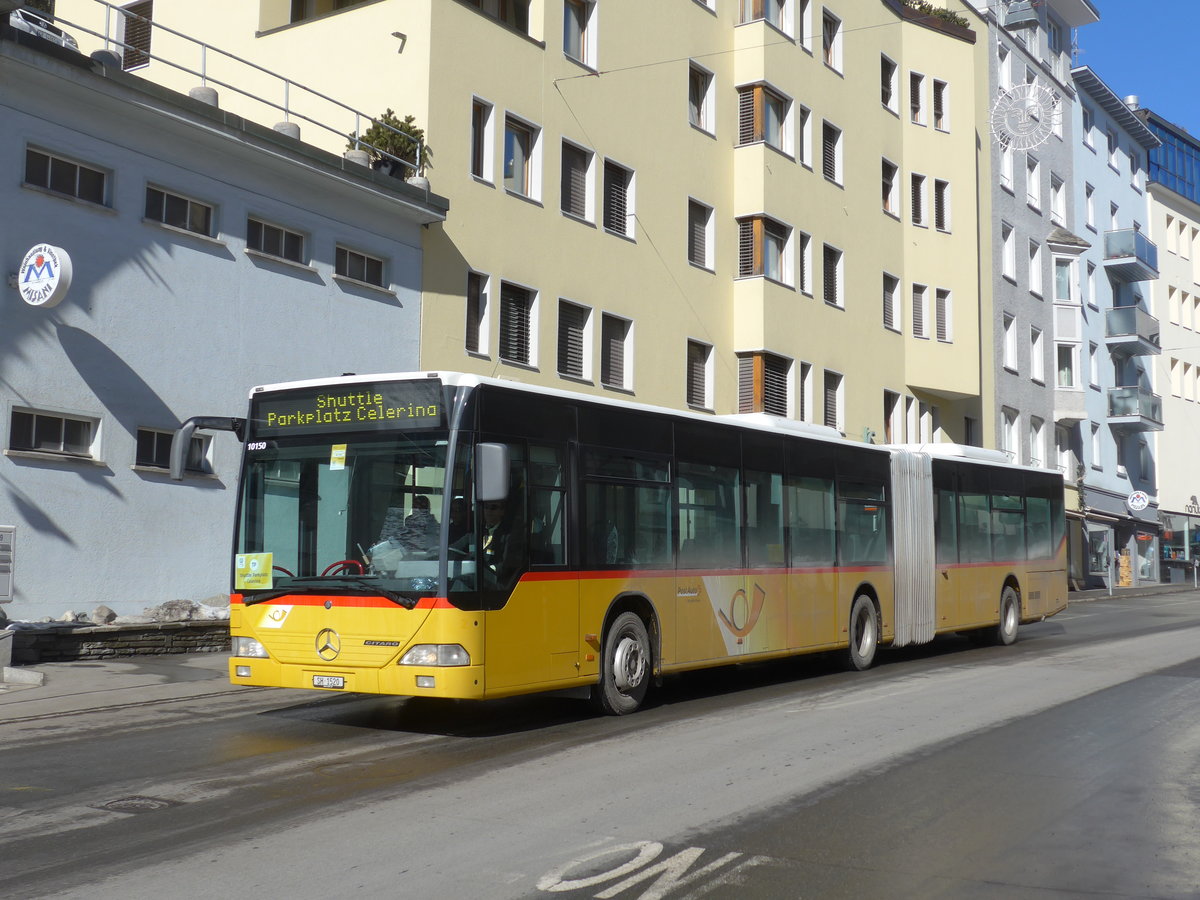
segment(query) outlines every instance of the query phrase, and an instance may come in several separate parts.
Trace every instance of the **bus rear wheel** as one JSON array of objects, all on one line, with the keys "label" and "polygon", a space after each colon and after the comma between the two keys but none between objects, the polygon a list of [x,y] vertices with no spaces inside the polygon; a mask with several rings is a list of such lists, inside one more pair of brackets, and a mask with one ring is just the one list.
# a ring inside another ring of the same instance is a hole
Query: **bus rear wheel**
[{"label": "bus rear wheel", "polygon": [[608,630],[604,640],[600,680],[591,690],[592,703],[602,712],[611,715],[624,715],[636,711],[644,701],[651,675],[651,657],[649,637],[645,626],[640,618],[632,612],[625,612],[617,616]]},{"label": "bus rear wheel", "polygon": [[994,643],[999,645],[1006,646],[1013,644],[1016,640],[1020,621],[1019,602],[1016,590],[1010,585],[1003,589],[1000,602],[1000,615],[999,622],[994,631]]},{"label": "bus rear wheel", "polygon": [[847,660],[849,668],[860,671],[870,668],[873,663],[878,646],[879,632],[879,624],[874,605],[870,597],[861,593],[856,597],[852,606],[849,623],[849,646]]}]

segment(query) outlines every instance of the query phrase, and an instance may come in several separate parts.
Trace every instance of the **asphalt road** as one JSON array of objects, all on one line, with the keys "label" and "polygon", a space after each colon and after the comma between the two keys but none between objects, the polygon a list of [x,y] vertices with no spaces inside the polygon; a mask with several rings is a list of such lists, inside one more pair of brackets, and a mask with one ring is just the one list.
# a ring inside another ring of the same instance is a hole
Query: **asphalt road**
[{"label": "asphalt road", "polygon": [[33,721],[0,736],[0,896],[101,898],[374,896],[411,898],[968,897],[1198,897],[1200,891],[1200,602],[1192,593],[1075,604],[1056,619],[1023,628],[1015,647],[979,649],[956,637],[880,656],[880,665],[866,673],[842,673],[826,658],[730,669],[669,680],[649,710],[620,719],[594,717],[579,700],[555,695],[481,705],[258,691]]}]

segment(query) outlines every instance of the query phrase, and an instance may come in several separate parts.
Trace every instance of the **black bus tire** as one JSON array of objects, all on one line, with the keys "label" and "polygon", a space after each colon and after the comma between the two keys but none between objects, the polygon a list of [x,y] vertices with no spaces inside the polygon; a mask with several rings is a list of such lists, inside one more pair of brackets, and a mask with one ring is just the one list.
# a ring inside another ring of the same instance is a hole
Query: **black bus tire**
[{"label": "black bus tire", "polygon": [[851,610],[849,622],[849,646],[847,656],[848,667],[861,672],[871,667],[878,648],[879,634],[879,623],[874,604],[868,595],[860,594],[855,599]]},{"label": "black bus tire", "polygon": [[994,643],[1004,646],[1011,645],[1016,641],[1020,622],[1020,607],[1017,592],[1010,584],[1003,589],[1000,601],[999,616],[999,622],[995,629],[994,636]]},{"label": "black bus tire", "polygon": [[606,634],[602,650],[600,681],[591,690],[592,703],[603,713],[611,715],[625,715],[636,711],[644,701],[652,674],[650,642],[646,628],[641,619],[633,612],[624,612],[617,616]]}]

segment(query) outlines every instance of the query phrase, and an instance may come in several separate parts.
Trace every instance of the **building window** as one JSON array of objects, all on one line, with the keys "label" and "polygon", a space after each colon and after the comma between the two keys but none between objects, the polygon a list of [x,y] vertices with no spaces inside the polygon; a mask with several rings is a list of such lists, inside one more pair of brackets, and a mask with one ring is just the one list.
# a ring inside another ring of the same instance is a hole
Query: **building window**
[{"label": "building window", "polygon": [[1094,114],[1090,107],[1081,103],[1082,129],[1082,141],[1085,146],[1089,148],[1093,148]]},{"label": "building window", "polygon": [[796,158],[804,165],[811,168],[812,164],[812,119],[811,110],[800,105],[797,109],[797,120],[800,142]]},{"label": "building window", "polygon": [[592,169],[593,153],[564,140],[562,146],[561,185],[561,209],[563,213],[588,221],[592,220],[593,213],[591,199]]},{"label": "building window", "polygon": [[738,356],[738,374],[739,380],[738,413],[762,412],[786,418],[789,413],[790,395],[791,361],[771,353],[760,352]]},{"label": "building window", "polygon": [[688,206],[688,260],[692,265],[712,270],[713,245],[714,241],[712,231],[713,209],[697,201],[689,199]]},{"label": "building window", "polygon": [[564,18],[563,39],[564,55],[591,68],[596,68],[596,59],[593,20],[596,9],[596,0],[564,0]]},{"label": "building window", "polygon": [[512,193],[537,200],[537,171],[538,129],[511,116],[506,116],[505,125],[505,148],[504,181],[505,188]]},{"label": "building window", "polygon": [[1085,184],[1085,223],[1087,227],[1094,231],[1096,230],[1094,187],[1090,184]]},{"label": "building window", "polygon": [[933,121],[935,129],[942,131],[948,131],[949,127],[948,93],[948,86],[946,82],[934,79],[932,87]]},{"label": "building window", "polygon": [[1043,420],[1031,416],[1030,421],[1029,444],[1029,465],[1041,468],[1044,464],[1044,449]]},{"label": "building window", "polygon": [[211,236],[213,207],[158,188],[146,186],[145,217],[150,220],[205,236]]},{"label": "building window", "polygon": [[945,289],[936,289],[935,297],[936,337],[939,342],[953,342],[953,312],[951,291]]},{"label": "building window", "polygon": [[532,353],[534,344],[534,319],[533,315],[534,295],[531,290],[502,282],[500,293],[500,319],[499,356],[504,361],[525,365],[534,365]]},{"label": "building window", "polygon": [[1032,208],[1040,211],[1041,203],[1040,162],[1032,157],[1027,157],[1026,176],[1027,204]]},{"label": "building window", "polygon": [[1030,292],[1040,297],[1043,292],[1042,254],[1040,244],[1030,239],[1029,244],[1029,288]]},{"label": "building window", "polygon": [[829,305],[844,309],[843,282],[843,251],[829,245],[823,245],[823,293],[824,301]]},{"label": "building window", "polygon": [[335,274],[339,276],[379,287],[384,287],[384,262],[380,259],[337,245],[335,252]]},{"label": "building window", "polygon": [[791,0],[738,0],[739,6],[739,25],[755,21],[765,21],[782,31],[787,32],[789,27],[790,9]]},{"label": "building window", "polygon": [[934,220],[935,228],[940,231],[950,231],[950,186],[947,181],[935,179],[934,184]]},{"label": "building window", "polygon": [[1100,429],[1097,424],[1091,422],[1091,466],[1095,469],[1102,469],[1102,452]]},{"label": "building window", "polygon": [[486,277],[480,273],[470,272],[468,276],[466,295],[465,349],[470,353],[483,354],[487,352],[486,339],[488,332],[488,298]]},{"label": "building window", "polygon": [[898,183],[898,167],[884,158],[882,162],[882,210],[894,216],[899,216]]},{"label": "building window", "polygon": [[839,373],[827,370],[824,374],[823,396],[824,400],[823,417],[823,424],[840,432],[844,432],[844,377]]},{"label": "building window", "polygon": [[467,3],[479,9],[485,14],[524,34],[529,34],[529,0],[466,0]]},{"label": "building window", "polygon": [[772,219],[762,216],[738,219],[739,238],[738,275],[742,277],[762,276],[781,283],[788,283],[790,275],[790,249],[789,244],[790,228]]},{"label": "building window", "polygon": [[1072,280],[1074,264],[1072,260],[1056,258],[1054,262],[1055,277],[1054,282],[1054,298],[1056,302],[1077,305],[1078,301],[1072,297]]},{"label": "building window", "polygon": [[44,188],[56,193],[101,205],[106,204],[107,174],[101,171],[49,153],[27,148],[26,153],[25,184]]},{"label": "building window", "polygon": [[1044,384],[1045,380],[1044,352],[1043,337],[1041,329],[1031,326],[1030,331],[1030,376],[1033,381]]},{"label": "building window", "polygon": [[823,125],[822,144],[822,173],[826,179],[840,185],[842,181],[843,160],[842,131],[830,123],[826,121]]},{"label": "building window", "polygon": [[1119,146],[1117,134],[1114,130],[1110,129],[1106,131],[1108,164],[1112,168],[1119,171]]},{"label": "building window", "polygon": [[1014,373],[1018,372],[1018,358],[1016,324],[1015,317],[1010,314],[1004,314],[1003,319],[1003,365],[1005,369]]},{"label": "building window", "polygon": [[305,264],[304,249],[304,239],[301,234],[254,218],[247,218],[247,248],[265,255],[301,264]]},{"label": "building window", "polygon": [[715,121],[713,111],[713,101],[715,79],[712,73],[692,62],[689,68],[689,121],[691,125],[711,134],[715,132]]},{"label": "building window", "polygon": [[589,378],[590,370],[589,337],[591,312],[588,308],[565,300],[560,300],[558,322],[558,374],[577,379]]},{"label": "building window", "polygon": [[629,320],[604,313],[602,318],[601,349],[601,381],[604,386],[621,389],[630,389],[628,368],[626,364],[631,355],[628,346],[631,334],[631,324]]},{"label": "building window", "polygon": [[1057,388],[1076,388],[1078,384],[1076,373],[1077,364],[1076,359],[1077,345],[1071,344],[1058,344],[1056,348]]},{"label": "building window", "polygon": [[842,48],[842,24],[840,19],[828,10],[824,10],[822,18],[822,48],[824,64],[841,73],[843,67]]},{"label": "building window", "polygon": [[471,126],[471,174],[477,178],[490,182],[492,178],[492,115],[493,109],[492,105],[475,97],[472,103]]},{"label": "building window", "polygon": [[1019,426],[1018,415],[1016,411],[1003,406],[1002,411],[1001,450],[1006,453],[1011,460],[1018,461],[1019,435],[1018,437]]},{"label": "building window", "polygon": [[1015,232],[1013,226],[1006,222],[1001,222],[1002,251],[1002,275],[1011,281],[1016,282],[1016,265]]},{"label": "building window", "polygon": [[92,447],[98,424],[96,420],[29,410],[13,409],[12,413],[9,446],[13,450],[40,452],[58,455],[87,458],[93,457]]},{"label": "building window", "polygon": [[605,160],[604,167],[603,211],[603,226],[608,232],[633,237],[634,205],[634,176],[633,171],[610,160]]},{"label": "building window", "polygon": [[910,72],[909,96],[910,114],[910,121],[915,124],[924,125],[925,119],[923,98],[924,84],[924,76],[915,72]]},{"label": "building window", "polygon": [[767,86],[760,84],[739,87],[739,145],[763,142],[785,153],[791,154],[791,147],[788,123],[791,102]]},{"label": "building window", "polygon": [[926,226],[925,211],[925,176],[913,173],[910,178],[910,206],[911,220],[914,225]]},{"label": "building window", "polygon": [[1002,144],[999,149],[1000,155],[1000,186],[1011,194],[1013,192],[1014,166],[1013,160],[1014,156],[1012,146],[1007,144]]},{"label": "building window", "polygon": [[881,56],[881,102],[884,107],[894,112],[898,112],[898,87],[897,83],[898,67],[896,63],[886,56]]},{"label": "building window", "polygon": [[1093,342],[1089,342],[1088,365],[1088,376],[1089,384],[1094,387],[1098,387],[1099,383],[1099,374],[1098,345]]},{"label": "building window", "polygon": [[144,2],[132,3],[120,9],[122,29],[121,41],[124,45],[122,57],[122,70],[130,70],[147,65],[150,61],[152,34],[153,4],[151,0]]},{"label": "building window", "polygon": [[[135,466],[162,469],[170,469],[170,452],[173,436],[173,432],[142,428],[138,428],[136,435]],[[207,471],[206,454],[206,438],[199,436],[191,436],[185,460],[185,470],[194,473],[202,473]]]},{"label": "building window", "polygon": [[713,409],[710,384],[711,380],[710,368],[712,357],[712,349],[711,345],[689,339],[687,343],[686,400],[689,407],[701,409]]},{"label": "building window", "polygon": [[900,317],[897,298],[899,283],[898,279],[884,272],[882,286],[883,324],[885,328],[894,331],[900,331]]},{"label": "building window", "polygon": [[925,339],[929,337],[927,326],[926,308],[927,300],[927,286],[913,283],[911,297],[911,312],[912,332],[914,337]]},{"label": "building window", "polygon": [[[796,232],[793,240],[787,249],[787,260],[790,262],[794,255],[796,270],[796,287],[805,294],[811,296],[813,291],[811,279],[812,266],[811,255],[811,236],[802,232]],[[791,245],[794,244],[794,251]]]}]

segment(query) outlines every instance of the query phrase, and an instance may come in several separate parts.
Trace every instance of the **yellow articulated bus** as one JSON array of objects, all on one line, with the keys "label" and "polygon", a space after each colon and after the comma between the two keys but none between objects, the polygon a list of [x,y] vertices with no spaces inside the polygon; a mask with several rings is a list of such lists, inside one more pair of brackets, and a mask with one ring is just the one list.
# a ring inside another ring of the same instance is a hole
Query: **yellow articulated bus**
[{"label": "yellow articulated bus", "polygon": [[708,416],[623,403],[455,373],[339,377],[254,388],[246,420],[196,419],[184,429],[235,425],[245,445],[234,549],[230,677],[237,684],[430,697],[484,699],[587,686],[596,705],[609,714],[631,713],[642,705],[651,684],[663,674],[819,651],[843,651],[852,668],[869,668],[879,647],[924,643],[945,632],[963,632],[1008,645],[1021,625],[1055,614],[1067,604],[1063,483],[1059,473],[1012,465],[998,452],[950,445],[878,446],[847,441],[832,430],[761,415]]}]

